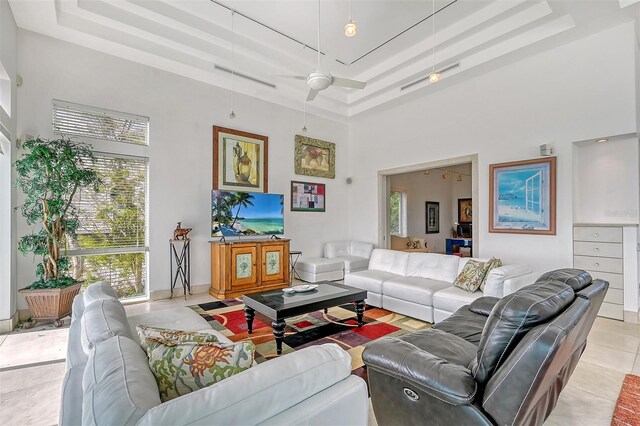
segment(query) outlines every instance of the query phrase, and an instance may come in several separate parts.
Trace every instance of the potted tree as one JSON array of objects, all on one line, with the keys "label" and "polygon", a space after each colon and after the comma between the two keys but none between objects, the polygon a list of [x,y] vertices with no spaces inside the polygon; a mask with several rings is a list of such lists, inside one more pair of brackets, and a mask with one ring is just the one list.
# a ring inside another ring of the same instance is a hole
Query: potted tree
[{"label": "potted tree", "polygon": [[69,259],[65,257],[67,238],[75,235],[78,224],[77,211],[73,204],[73,200],[79,189],[92,186],[96,191],[101,181],[93,167],[95,160],[89,146],[66,139],[49,140],[37,138],[26,142],[22,145],[26,151],[16,163],[17,185],[25,195],[25,200],[21,207],[21,211],[29,225],[41,225],[32,233],[21,237],[18,243],[18,249],[24,254],[31,253],[41,258],[36,267],[37,280],[29,286],[18,291],[26,298],[33,319],[26,327],[32,327],[39,320],[54,320],[57,327],[62,325],[61,318],[70,314],[73,299],[79,292],[81,283],[75,281],[69,273]]}]

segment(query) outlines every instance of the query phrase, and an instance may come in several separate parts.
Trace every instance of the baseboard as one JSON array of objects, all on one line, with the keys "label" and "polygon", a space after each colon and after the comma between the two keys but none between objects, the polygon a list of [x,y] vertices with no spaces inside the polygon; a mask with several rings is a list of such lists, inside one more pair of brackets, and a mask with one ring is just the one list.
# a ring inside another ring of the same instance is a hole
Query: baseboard
[{"label": "baseboard", "polygon": [[11,318],[3,320],[0,320],[0,334],[7,333],[9,333],[14,330],[19,321],[19,313],[17,310]]},{"label": "baseboard", "polygon": [[626,311],[627,310],[623,311],[623,321],[626,322],[635,324],[639,324],[640,322],[640,312]]},{"label": "baseboard", "polygon": [[[171,297],[171,291],[167,289],[152,291],[150,294],[150,300],[153,301],[168,299]],[[210,287],[210,284],[205,284],[201,285],[197,285],[191,286],[191,294],[198,294],[207,293]],[[180,296],[183,294],[183,289],[181,286],[180,288],[176,287],[173,293],[173,297]]]}]

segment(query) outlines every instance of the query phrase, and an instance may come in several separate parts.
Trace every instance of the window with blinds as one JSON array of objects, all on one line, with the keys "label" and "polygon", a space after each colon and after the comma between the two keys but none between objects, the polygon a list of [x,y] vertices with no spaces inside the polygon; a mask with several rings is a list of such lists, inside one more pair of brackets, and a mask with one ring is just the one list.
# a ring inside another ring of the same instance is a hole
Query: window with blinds
[{"label": "window with blinds", "polygon": [[129,143],[141,145],[148,145],[148,118],[131,114],[101,109],[62,101],[53,100],[53,131],[65,137],[79,136],[89,138]]},{"label": "window with blinds", "polygon": [[[113,153],[95,152],[94,167],[102,181],[97,191],[91,188],[85,188],[79,191],[74,199],[74,205],[80,222],[75,235],[68,238],[67,247],[75,278],[84,282],[85,286],[97,281],[108,281],[121,298],[146,295],[148,238],[148,158],[118,154],[119,144],[113,143]],[[146,145],[148,141],[148,118],[59,101],[53,101],[53,125],[56,132],[80,141],[89,138]]]}]

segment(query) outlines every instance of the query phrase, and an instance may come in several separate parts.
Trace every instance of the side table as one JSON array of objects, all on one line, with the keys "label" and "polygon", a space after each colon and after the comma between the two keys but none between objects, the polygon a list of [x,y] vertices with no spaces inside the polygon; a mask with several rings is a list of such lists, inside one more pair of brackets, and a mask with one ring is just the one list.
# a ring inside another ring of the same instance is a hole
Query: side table
[{"label": "side table", "polygon": [[291,284],[293,284],[293,280],[295,276],[298,280],[301,280],[300,276],[299,276],[295,270],[295,266],[302,253],[301,251],[291,251],[289,252],[290,258],[291,271],[290,278]]},{"label": "side table", "polygon": [[[173,291],[179,279],[183,287],[183,293],[186,301],[187,290],[191,296],[190,283],[191,270],[190,265],[190,241],[189,237],[184,239],[173,239],[169,240],[170,245],[169,249],[170,253],[170,268],[171,290],[171,297],[173,297]],[[175,266],[175,275],[174,272],[174,264]]]}]

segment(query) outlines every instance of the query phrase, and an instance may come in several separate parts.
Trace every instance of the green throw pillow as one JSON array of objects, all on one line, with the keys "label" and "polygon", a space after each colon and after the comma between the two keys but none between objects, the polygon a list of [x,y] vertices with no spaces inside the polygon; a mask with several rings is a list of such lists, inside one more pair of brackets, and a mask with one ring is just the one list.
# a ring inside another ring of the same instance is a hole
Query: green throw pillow
[{"label": "green throw pillow", "polygon": [[146,352],[147,348],[146,338],[150,337],[153,338],[164,339],[179,342],[194,342],[198,343],[203,342],[218,342],[218,338],[213,334],[190,331],[185,331],[161,328],[142,325],[138,325],[136,328],[142,347]]},{"label": "green throw pillow", "polygon": [[480,286],[480,289],[483,293],[485,290],[485,286],[491,270],[495,268],[500,267],[503,265],[502,260],[497,258],[493,257],[486,263],[485,273],[484,277]]},{"label": "green throw pillow", "polygon": [[486,274],[486,263],[470,259],[467,262],[460,273],[453,282],[453,285],[469,292],[473,293],[479,289]]},{"label": "green throw pillow", "polygon": [[226,378],[250,368],[254,360],[255,346],[250,340],[231,344],[208,342],[177,342],[164,339],[147,338],[146,342],[148,346],[149,366],[156,379],[159,388],[161,401],[165,402],[170,400],[216,383]]}]

